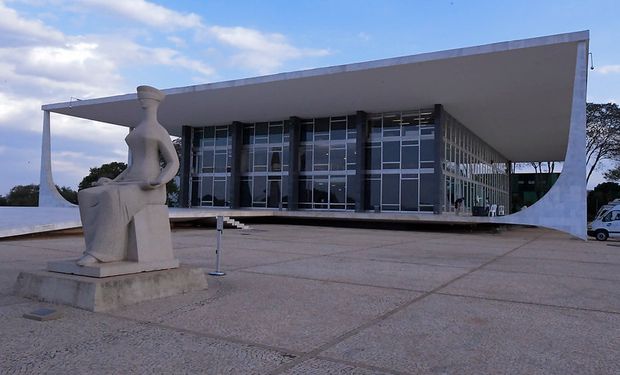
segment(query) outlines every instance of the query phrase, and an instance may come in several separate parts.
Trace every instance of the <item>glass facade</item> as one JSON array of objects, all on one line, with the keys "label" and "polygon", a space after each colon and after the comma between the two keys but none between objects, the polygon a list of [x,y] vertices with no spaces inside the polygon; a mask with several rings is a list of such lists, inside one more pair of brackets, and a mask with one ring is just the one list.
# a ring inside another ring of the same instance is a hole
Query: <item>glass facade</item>
[{"label": "glass facade", "polygon": [[298,208],[303,209],[317,209],[350,210],[355,209],[355,200],[353,192],[356,161],[356,132],[354,120],[346,115],[338,117],[320,118],[301,121],[300,128],[299,165],[299,199]]},{"label": "glass facade", "polygon": [[405,112],[387,113],[370,116],[367,121],[368,133],[366,144],[366,208],[377,211],[433,211],[435,201],[434,174],[436,161],[435,128],[432,109]]},{"label": "glass facade", "polygon": [[[344,210],[414,212],[454,212],[454,200],[464,197],[464,208],[469,211],[475,206],[490,204],[504,205],[508,212],[508,161],[442,109],[440,117],[436,112],[441,106],[430,109],[372,114],[363,114],[242,124],[192,128],[191,182],[189,188],[190,206],[280,209],[291,207],[302,210]],[[290,148],[297,149],[296,155],[290,155]],[[297,202],[289,202],[290,195],[297,198]],[[239,185],[231,186],[232,181],[238,181]]]},{"label": "glass facade", "polygon": [[444,188],[443,212],[455,212],[454,203],[456,199],[464,198],[463,208],[467,211],[471,211],[473,206],[485,206],[489,204],[503,205],[508,212],[509,204],[509,186],[508,161],[445,111],[442,117],[443,141],[444,149],[443,166]]},{"label": "glass facade", "polygon": [[289,125],[288,121],[266,122],[242,125],[242,143],[240,161],[241,184],[240,189],[240,207],[268,208],[286,208],[288,199],[287,189],[288,185],[289,165]]},{"label": "glass facade", "polygon": [[217,126],[213,127],[195,128],[193,132],[192,148],[193,150],[192,162],[191,195],[190,193],[192,206],[215,207],[224,207],[229,206],[229,186],[231,174],[231,135],[229,126]]}]

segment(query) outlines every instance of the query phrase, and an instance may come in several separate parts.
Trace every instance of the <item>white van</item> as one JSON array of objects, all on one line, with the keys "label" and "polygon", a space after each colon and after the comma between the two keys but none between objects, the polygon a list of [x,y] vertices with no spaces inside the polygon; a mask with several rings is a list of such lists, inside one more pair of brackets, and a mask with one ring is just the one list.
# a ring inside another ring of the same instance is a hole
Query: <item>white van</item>
[{"label": "white van", "polygon": [[610,237],[615,238],[620,237],[620,204],[614,200],[613,202],[600,208],[594,220],[588,224],[587,233],[590,236],[594,237],[600,241],[604,241]]}]

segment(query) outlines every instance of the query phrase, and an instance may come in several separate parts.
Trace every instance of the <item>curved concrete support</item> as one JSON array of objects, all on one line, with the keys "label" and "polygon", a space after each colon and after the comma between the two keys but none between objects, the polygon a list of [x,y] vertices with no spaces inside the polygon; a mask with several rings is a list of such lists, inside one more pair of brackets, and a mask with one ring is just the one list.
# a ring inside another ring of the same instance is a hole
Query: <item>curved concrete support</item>
[{"label": "curved concrete support", "polygon": [[586,156],[585,152],[586,138],[585,128],[586,122],[587,55],[587,42],[583,41],[578,44],[577,48],[575,73],[568,145],[562,173],[556,182],[546,195],[532,206],[520,212],[506,216],[494,218],[493,222],[542,226],[566,232],[585,240],[587,239],[586,198]]},{"label": "curved concrete support", "polygon": [[39,207],[77,207],[77,206],[69,202],[60,194],[55,185],[52,177],[51,160],[51,146],[50,123],[50,111],[43,111],[43,123],[40,172],[39,197]]}]

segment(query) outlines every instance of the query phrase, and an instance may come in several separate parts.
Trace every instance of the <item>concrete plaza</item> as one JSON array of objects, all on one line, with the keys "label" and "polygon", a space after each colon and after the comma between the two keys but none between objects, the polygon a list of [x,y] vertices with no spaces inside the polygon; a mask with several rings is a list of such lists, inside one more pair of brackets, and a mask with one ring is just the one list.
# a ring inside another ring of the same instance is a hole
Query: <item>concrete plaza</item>
[{"label": "concrete plaza", "polygon": [[[13,297],[12,288],[19,271],[44,269],[46,261],[78,257],[83,246],[81,235],[54,235],[0,240],[0,373],[126,373],[294,374],[620,374],[620,250],[619,243],[584,242],[550,230],[516,227],[499,233],[431,231],[408,231],[281,225],[253,224],[254,231],[224,230],[223,268],[228,274],[221,278],[209,277],[209,290],[165,298],[104,313],[95,313]],[[214,269],[215,230],[211,228],[174,229],[174,249],[182,263],[203,267],[206,272]],[[41,307],[61,308],[63,317],[46,323],[25,319],[21,315]]]}]

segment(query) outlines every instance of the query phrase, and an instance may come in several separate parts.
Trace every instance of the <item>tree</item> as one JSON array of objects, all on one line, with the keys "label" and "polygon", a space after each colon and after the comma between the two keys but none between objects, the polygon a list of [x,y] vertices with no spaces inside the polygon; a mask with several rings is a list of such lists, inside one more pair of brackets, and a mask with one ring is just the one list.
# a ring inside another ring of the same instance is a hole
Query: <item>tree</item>
[{"label": "tree", "polygon": [[8,205],[7,198],[5,196],[1,195],[0,196],[0,206],[6,206]]},{"label": "tree", "polygon": [[38,206],[39,185],[35,184],[31,184],[29,185],[20,185],[14,186],[6,196],[6,202],[8,206]]},{"label": "tree", "polygon": [[598,185],[591,191],[588,193],[587,200],[587,209],[588,219],[591,220],[593,219],[597,211],[600,207],[617,198],[620,198],[620,184],[613,182],[606,182]]},{"label": "tree", "polygon": [[599,162],[603,160],[611,159],[620,155],[620,109],[617,104],[613,103],[601,104],[587,103],[586,110],[587,121],[586,126],[586,134],[587,138],[586,149],[586,162],[589,168],[586,181],[588,181]]},{"label": "tree", "polygon": [[78,190],[80,190],[94,186],[93,183],[97,182],[100,178],[104,177],[108,178],[113,179],[119,175],[123,171],[127,168],[127,164],[122,162],[113,162],[109,163],[103,164],[99,167],[90,168],[90,174],[83,178],[83,179],[78,186]]},{"label": "tree", "polygon": [[62,196],[68,201],[74,204],[78,204],[77,195],[77,191],[74,190],[69,187],[64,186],[60,187],[57,184],[56,187]]},{"label": "tree", "polygon": [[[99,167],[90,168],[90,172],[80,183],[77,190],[80,190],[92,187],[95,182],[99,180],[99,178],[104,177],[112,179],[116,178],[117,176],[127,168],[127,164],[120,162],[113,162],[104,164]],[[174,206],[178,205],[179,188],[178,187],[173,179],[166,184],[167,195],[166,204],[170,206]],[[177,151],[178,153],[180,149],[180,145]],[[159,163],[162,164],[163,160]]]}]

